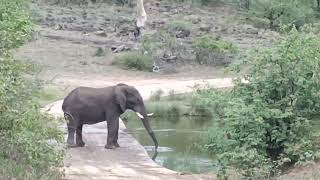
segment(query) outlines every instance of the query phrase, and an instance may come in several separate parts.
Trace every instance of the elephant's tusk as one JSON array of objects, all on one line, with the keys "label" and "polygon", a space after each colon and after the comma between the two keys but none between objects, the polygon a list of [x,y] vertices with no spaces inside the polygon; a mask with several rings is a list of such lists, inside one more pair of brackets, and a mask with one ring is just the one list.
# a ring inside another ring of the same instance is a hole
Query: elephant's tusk
[{"label": "elephant's tusk", "polygon": [[144,118],[140,113],[136,112],[137,116],[142,119],[144,119]]},{"label": "elephant's tusk", "polygon": [[[137,116],[142,119],[144,119],[144,118],[140,113],[136,112]],[[150,117],[154,115],[154,113],[151,113],[147,114],[148,117]]]}]

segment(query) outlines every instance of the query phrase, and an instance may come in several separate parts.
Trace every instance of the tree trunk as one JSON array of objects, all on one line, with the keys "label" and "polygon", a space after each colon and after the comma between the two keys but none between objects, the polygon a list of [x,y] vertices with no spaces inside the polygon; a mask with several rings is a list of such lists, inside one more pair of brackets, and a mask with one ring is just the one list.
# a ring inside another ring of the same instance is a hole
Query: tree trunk
[{"label": "tree trunk", "polygon": [[146,21],[147,21],[147,15],[144,8],[143,0],[137,0],[137,12],[135,33],[134,34],[136,39],[141,36],[143,36],[144,33],[143,33]]}]

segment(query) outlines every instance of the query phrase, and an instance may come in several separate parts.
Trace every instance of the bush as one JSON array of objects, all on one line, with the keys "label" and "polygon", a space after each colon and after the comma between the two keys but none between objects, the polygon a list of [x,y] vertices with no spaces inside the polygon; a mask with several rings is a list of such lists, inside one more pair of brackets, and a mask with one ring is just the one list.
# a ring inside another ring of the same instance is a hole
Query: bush
[{"label": "bush", "polygon": [[[320,50],[319,37],[311,33],[299,33],[294,29],[277,42],[272,48],[258,50],[247,59],[240,64],[245,64],[250,67],[245,78],[249,83],[244,83],[238,80],[231,92],[212,92],[210,97],[212,103],[222,107],[219,111],[220,113],[221,125],[210,130],[209,135],[209,141],[206,147],[210,153],[217,155],[220,161],[223,162],[224,167],[231,167],[236,169],[244,176],[248,178],[259,179],[266,179],[279,174],[287,167],[304,162],[314,160],[317,151],[314,145],[313,133],[310,126],[311,116],[319,115],[320,109],[320,98],[319,94],[320,90]],[[225,172],[223,167],[221,173]]]},{"label": "bush", "polygon": [[165,49],[173,51],[176,47],[176,39],[171,36],[167,32],[161,31],[160,31],[155,34],[150,35],[146,35],[143,37],[142,46],[142,52],[145,53],[155,56],[159,56],[160,52],[161,51]]},{"label": "bush", "polygon": [[231,56],[237,52],[237,46],[230,42],[225,41],[219,38],[220,37],[210,36],[207,35],[202,37],[196,38],[193,42],[193,48],[195,49],[196,55],[196,60],[197,60],[199,64],[205,64],[222,65],[229,64],[231,61]]},{"label": "bush", "polygon": [[168,25],[168,30],[171,31],[191,31],[192,23],[186,21],[176,20],[175,21],[171,21]]},{"label": "bush", "polygon": [[[22,179],[58,178],[61,174],[59,167],[62,167],[63,151],[56,146],[63,141],[63,135],[61,131],[57,129],[54,119],[49,116],[40,113],[38,104],[35,102],[35,98],[38,94],[39,86],[33,82],[26,79],[25,74],[30,67],[23,64],[9,57],[1,57],[0,62],[0,138],[1,147],[0,152],[0,174],[6,177]],[[57,144],[49,144],[48,141],[53,141]]]},{"label": "bush", "polygon": [[153,60],[151,56],[149,55],[143,54],[139,52],[128,52],[116,57],[114,61],[111,63],[125,69],[130,69],[142,71],[152,71],[153,65]]},{"label": "bush", "polygon": [[151,94],[149,98],[149,101],[160,101],[162,96],[164,93],[165,92],[160,89],[159,89],[153,92],[151,92]]},{"label": "bush", "polygon": [[12,48],[16,48],[20,46],[27,40],[31,37],[32,29],[32,24],[29,16],[26,11],[28,10],[24,7],[26,5],[24,1],[20,0],[0,0],[0,55],[5,51]]},{"label": "bush", "polygon": [[237,48],[233,43],[222,40],[220,37],[211,36],[205,35],[207,36],[203,36],[194,40],[193,45],[194,48],[205,49],[211,50],[220,53],[235,53],[237,52]]},{"label": "bush", "polygon": [[309,23],[314,22],[316,15],[313,9],[313,4],[303,1],[298,1],[286,0],[282,1],[274,0],[257,0],[250,3],[249,11],[249,19],[253,19],[250,17],[266,18],[269,22],[269,28],[274,29],[279,29],[280,25],[294,25],[299,28],[305,24]]},{"label": "bush", "polygon": [[12,58],[8,50],[19,47],[27,40],[31,37],[32,29],[32,24],[28,15],[25,2],[21,0],[0,0],[0,148],[0,177],[7,179],[57,179],[61,177],[61,173],[60,168],[63,164],[63,149],[57,147],[63,140],[63,133],[57,129],[54,119],[47,115],[41,114],[36,99],[39,93],[40,87],[38,82],[32,81],[35,66],[31,64],[26,64]]}]

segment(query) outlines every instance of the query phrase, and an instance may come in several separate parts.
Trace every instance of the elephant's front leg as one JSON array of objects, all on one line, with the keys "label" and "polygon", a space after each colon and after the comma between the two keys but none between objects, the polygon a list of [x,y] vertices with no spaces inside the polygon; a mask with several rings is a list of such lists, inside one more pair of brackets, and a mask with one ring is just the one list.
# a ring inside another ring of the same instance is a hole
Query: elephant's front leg
[{"label": "elephant's front leg", "polygon": [[85,145],[84,141],[83,143],[82,135],[82,131],[83,125],[79,125],[76,129],[76,145],[80,147],[84,147]]},{"label": "elephant's front leg", "polygon": [[109,119],[111,120],[107,122],[108,134],[107,140],[107,144],[105,146],[106,149],[112,149],[116,147],[114,143],[116,141],[118,130],[119,125],[119,121],[118,118],[111,118],[113,119]]},{"label": "elephant's front leg", "polygon": [[116,133],[115,137],[113,141],[114,146],[118,148],[119,147],[121,146],[118,144],[118,140],[119,126],[119,119],[116,124],[117,125],[116,128]]}]

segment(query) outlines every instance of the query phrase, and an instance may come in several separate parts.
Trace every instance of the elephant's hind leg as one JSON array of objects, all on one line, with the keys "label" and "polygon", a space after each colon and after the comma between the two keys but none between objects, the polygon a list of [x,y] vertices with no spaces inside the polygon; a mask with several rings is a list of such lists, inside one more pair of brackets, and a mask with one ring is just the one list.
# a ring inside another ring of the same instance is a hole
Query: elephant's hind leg
[{"label": "elephant's hind leg", "polygon": [[67,145],[69,147],[73,147],[75,146],[74,139],[75,131],[75,127],[73,127],[69,122],[67,125],[68,130]]},{"label": "elephant's hind leg", "polygon": [[76,120],[74,116],[70,113],[66,112],[64,112],[65,119],[67,122],[68,135],[67,140],[67,146],[70,147],[76,147],[76,145],[74,141],[74,138],[77,125],[76,124]]},{"label": "elephant's hind leg", "polygon": [[78,125],[76,129],[76,145],[79,147],[84,147],[85,145],[84,141],[83,143],[82,135],[82,131],[83,125],[81,124],[82,125]]}]

